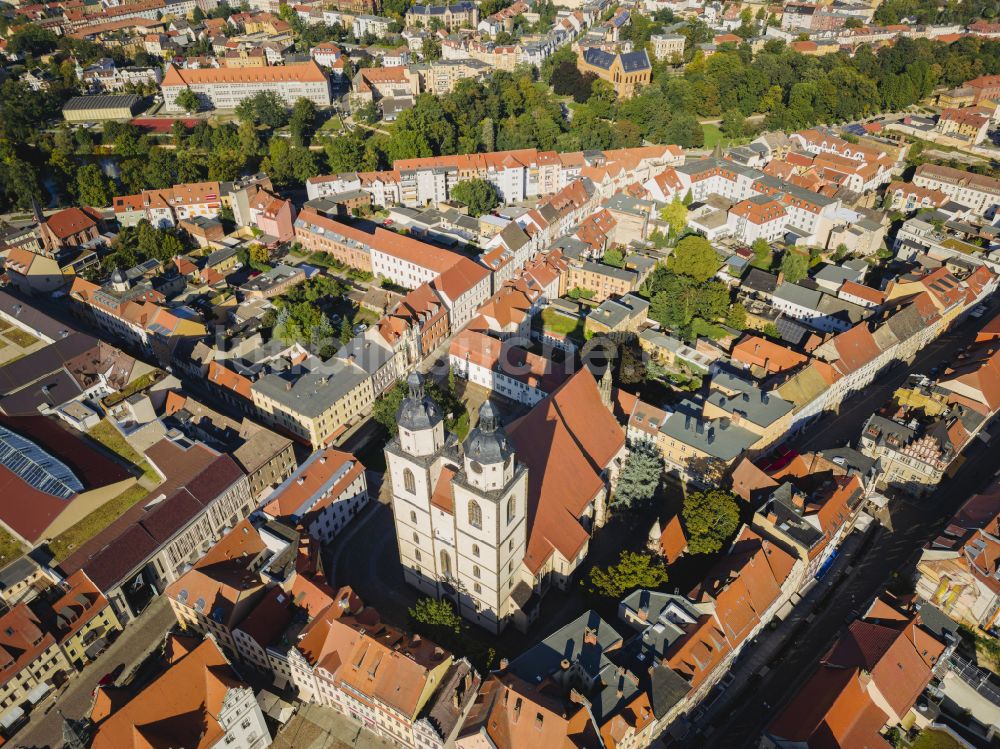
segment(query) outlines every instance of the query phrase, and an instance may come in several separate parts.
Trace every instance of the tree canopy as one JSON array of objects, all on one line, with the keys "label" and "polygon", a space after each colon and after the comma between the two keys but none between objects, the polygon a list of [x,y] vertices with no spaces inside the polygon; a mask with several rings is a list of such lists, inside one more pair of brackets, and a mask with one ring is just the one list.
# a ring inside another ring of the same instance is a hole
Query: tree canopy
[{"label": "tree canopy", "polygon": [[674,273],[687,276],[699,283],[707,281],[714,276],[722,264],[717,254],[707,239],[699,235],[689,235],[678,242],[668,262],[668,268]]},{"label": "tree canopy", "polygon": [[590,589],[601,596],[617,600],[636,589],[655,589],[667,582],[668,576],[664,562],[648,554],[622,550],[618,562],[603,568],[595,565],[589,572]]},{"label": "tree canopy", "polygon": [[789,249],[784,252],[780,265],[780,271],[784,274],[784,278],[786,282],[795,283],[804,279],[808,275],[809,261],[808,256],[793,249]]},{"label": "tree canopy", "polygon": [[431,638],[441,641],[443,635],[460,633],[462,626],[462,620],[450,602],[444,599],[438,599],[426,597],[417,600],[414,606],[407,611],[415,627]]},{"label": "tree canopy", "polygon": [[652,444],[641,441],[631,445],[628,456],[621,470],[615,489],[613,501],[615,506],[621,506],[630,508],[642,506],[652,500],[662,481],[664,473],[664,463],[661,452]]},{"label": "tree canopy", "polygon": [[261,91],[243,100],[237,105],[235,111],[240,120],[273,128],[281,127],[288,123],[288,112],[284,103],[278,95],[272,91]]},{"label": "tree canopy", "polygon": [[691,492],[684,499],[682,515],[688,540],[688,551],[693,554],[713,553],[722,549],[724,544],[732,538],[738,529],[740,521],[740,511],[736,498],[732,493],[719,489]]},{"label": "tree canopy", "polygon": [[495,186],[486,180],[475,178],[457,183],[451,191],[451,198],[467,206],[470,215],[476,217],[490,212],[499,205],[500,199]]}]

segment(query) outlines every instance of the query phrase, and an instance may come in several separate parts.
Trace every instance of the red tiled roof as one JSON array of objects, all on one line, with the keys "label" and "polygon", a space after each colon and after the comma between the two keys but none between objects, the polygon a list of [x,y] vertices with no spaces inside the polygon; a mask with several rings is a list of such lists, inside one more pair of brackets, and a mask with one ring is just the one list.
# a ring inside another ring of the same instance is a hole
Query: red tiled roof
[{"label": "red tiled roof", "polygon": [[590,536],[579,520],[589,504],[604,487],[602,473],[625,444],[625,435],[609,408],[604,406],[594,378],[587,367],[583,367],[556,391],[537,405],[525,416],[510,424],[507,431],[515,445],[517,458],[529,467],[529,537],[524,563],[531,570],[538,570],[556,549],[566,560],[574,560]]},{"label": "red tiled roof", "polygon": [[94,228],[101,218],[100,213],[91,207],[71,207],[58,212],[45,219],[45,226],[53,235],[60,239],[66,239],[76,234]]},{"label": "red tiled roof", "polygon": [[182,746],[192,749],[208,749],[221,741],[227,732],[217,720],[229,689],[243,686],[214,641],[206,640],[192,651],[184,655],[128,702],[97,725],[92,744],[93,749],[147,749],[151,747]]}]

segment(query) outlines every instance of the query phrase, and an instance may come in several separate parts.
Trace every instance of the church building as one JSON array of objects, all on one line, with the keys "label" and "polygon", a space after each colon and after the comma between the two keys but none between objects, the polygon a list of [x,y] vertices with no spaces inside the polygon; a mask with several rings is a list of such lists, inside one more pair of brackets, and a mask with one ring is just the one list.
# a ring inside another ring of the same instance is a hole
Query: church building
[{"label": "church building", "polygon": [[605,523],[609,493],[625,454],[625,436],[610,409],[610,377],[598,383],[585,367],[526,415],[504,428],[491,401],[480,408],[478,423],[463,442],[445,432],[441,410],[425,392],[422,376],[415,373],[408,378],[409,393],[397,414],[398,434],[386,447],[387,473],[391,487],[398,550],[406,581],[429,596],[450,599],[463,617],[496,634],[511,622],[524,631],[537,614],[538,601],[553,583],[564,588],[586,555],[592,532]]}]

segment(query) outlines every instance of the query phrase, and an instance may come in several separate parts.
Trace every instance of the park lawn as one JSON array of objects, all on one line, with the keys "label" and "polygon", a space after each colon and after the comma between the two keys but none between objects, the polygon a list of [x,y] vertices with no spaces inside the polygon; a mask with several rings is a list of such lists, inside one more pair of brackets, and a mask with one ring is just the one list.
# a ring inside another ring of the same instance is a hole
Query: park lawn
[{"label": "park lawn", "polygon": [[134,505],[148,496],[149,492],[139,484],[135,484],[116,497],[110,500],[48,543],[48,548],[56,563],[63,561],[81,546],[107,527]]},{"label": "park lawn", "polygon": [[21,542],[17,540],[14,536],[0,527],[0,568],[4,567],[24,554],[26,549]]},{"label": "park lawn", "polygon": [[144,457],[134,450],[111,423],[108,419],[104,419],[87,432],[88,436],[118,455],[126,461],[141,469],[144,475],[155,483],[160,483],[160,477]]},{"label": "park lawn", "polygon": [[709,149],[713,149],[718,143],[726,147],[728,140],[723,134],[717,125],[710,123],[704,123],[702,126],[704,137],[704,148]]},{"label": "park lawn", "polygon": [[27,348],[37,343],[39,339],[22,330],[13,327],[3,333],[5,337],[17,345],[22,348]]}]

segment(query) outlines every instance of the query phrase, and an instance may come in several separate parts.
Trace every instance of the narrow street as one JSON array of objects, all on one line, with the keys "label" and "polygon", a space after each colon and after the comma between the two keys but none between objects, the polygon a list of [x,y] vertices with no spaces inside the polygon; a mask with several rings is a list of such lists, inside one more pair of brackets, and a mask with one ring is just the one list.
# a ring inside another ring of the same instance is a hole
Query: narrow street
[{"label": "narrow street", "polygon": [[120,680],[126,680],[130,674],[162,641],[165,634],[176,622],[167,598],[161,596],[154,599],[148,608],[136,619],[130,622],[115,642],[93,662],[87,665],[81,673],[77,674],[61,689],[38,705],[30,715],[29,722],[10,741],[14,746],[55,749],[63,745],[61,712],[69,718],[81,718],[89,714],[93,699],[92,694],[98,683],[104,676],[122,666]]},{"label": "narrow street", "polygon": [[885,530],[864,556],[856,561],[854,570],[843,579],[805,627],[801,628],[792,642],[777,659],[770,662],[768,673],[760,679],[733,684],[730,689],[735,690],[723,719],[709,726],[702,726],[703,734],[689,738],[686,746],[714,749],[735,749],[754,746],[765,727],[810,675],[813,668],[845,626],[851,612],[862,609],[881,591],[894,574],[906,580],[912,574],[919,549],[934,536],[955,511],[969,496],[982,490],[992,481],[996,465],[996,450],[977,440],[969,448],[966,461],[953,479],[945,479],[935,493],[921,501],[897,503],[892,509],[893,531]]},{"label": "narrow street", "polygon": [[[932,495],[920,500],[894,500],[890,506],[892,530],[883,528],[860,558],[853,560],[854,568],[836,583],[803,625],[797,628],[789,646],[751,677],[734,682],[722,697],[728,709],[709,711],[718,718],[696,725],[697,733],[688,737],[683,746],[728,749],[756,746],[766,725],[795,693],[855,612],[863,610],[894,576],[910,579],[921,547],[933,537],[967,498],[985,488],[993,480],[996,467],[996,448],[974,439],[964,454],[964,462],[952,478],[946,478]],[[791,444],[801,452],[855,441],[867,416],[886,402],[911,372],[926,374],[933,368],[946,366],[992,316],[997,303],[990,303],[988,312],[981,318],[969,318],[920,352],[910,367],[898,367],[879,377],[875,383],[854,399],[849,400],[838,415],[827,416],[809,427],[803,437]],[[754,657],[752,653],[744,653],[741,660]]]}]

